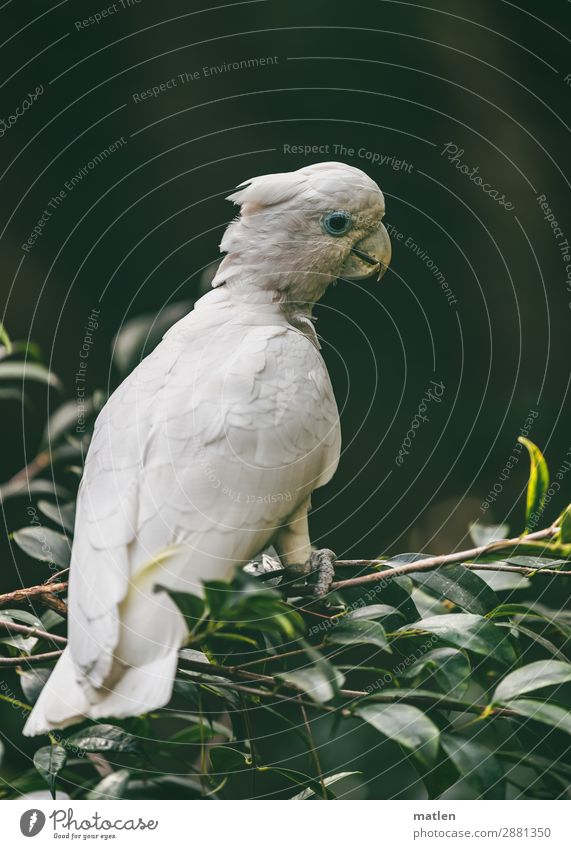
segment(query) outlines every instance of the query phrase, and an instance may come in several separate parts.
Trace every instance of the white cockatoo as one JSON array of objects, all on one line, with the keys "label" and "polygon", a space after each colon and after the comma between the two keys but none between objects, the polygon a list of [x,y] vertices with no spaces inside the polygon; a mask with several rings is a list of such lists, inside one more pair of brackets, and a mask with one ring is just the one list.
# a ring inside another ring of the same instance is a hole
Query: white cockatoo
[{"label": "white cockatoo", "polygon": [[133,716],[165,705],[171,697],[179,650],[187,635],[185,620],[165,589],[201,594],[201,580],[224,579],[273,544],[285,569],[320,573],[315,592],[325,593],[333,575],[332,551],[312,551],[307,525],[312,490],[327,483],[335,472],[341,450],[338,410],[312,321],[312,308],[335,279],[358,280],[374,275],[380,279],[390,260],[390,240],[382,222],[385,198],[374,181],[359,169],[337,162],[323,162],[291,172],[261,176],[245,181],[228,199],[240,206],[240,216],[228,226],[220,246],[225,255],[213,280],[212,288],[114,392],[97,419],[78,496],[69,590],[69,641],[25,725],[24,734],[35,735],[89,718]]}]

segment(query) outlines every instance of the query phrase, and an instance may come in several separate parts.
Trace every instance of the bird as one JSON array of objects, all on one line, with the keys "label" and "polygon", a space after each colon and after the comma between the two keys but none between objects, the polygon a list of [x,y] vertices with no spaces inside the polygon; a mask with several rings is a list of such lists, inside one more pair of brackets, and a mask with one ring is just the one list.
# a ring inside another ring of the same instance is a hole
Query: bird
[{"label": "bird", "polygon": [[233,573],[273,546],[284,569],[295,574],[317,573],[315,595],[324,596],[333,578],[335,554],[328,549],[312,550],[308,522],[312,491],[330,482],[339,462],[341,446],[339,413],[314,325],[313,308],[334,281],[380,280],[391,260],[390,238],[383,222],[386,201],[376,182],[363,171],[344,162],[318,162],[292,171],[259,176],[243,181],[227,199],[239,207],[239,214],[226,228],[220,246],[223,256],[208,293],[197,301],[193,310],[169,329],[158,346],[119,385],[98,415],[79,487],[68,591],[68,642],[32,710],[23,732],[30,737],[90,719],[133,716],[163,707],[171,698],[179,651],[188,636],[186,623],[169,592],[203,593],[202,581],[231,579]]}]

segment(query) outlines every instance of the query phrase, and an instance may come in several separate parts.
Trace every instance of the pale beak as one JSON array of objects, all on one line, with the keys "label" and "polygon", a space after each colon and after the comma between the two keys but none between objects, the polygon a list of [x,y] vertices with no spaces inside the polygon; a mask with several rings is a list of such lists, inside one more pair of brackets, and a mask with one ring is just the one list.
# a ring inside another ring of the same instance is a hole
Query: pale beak
[{"label": "pale beak", "polygon": [[340,277],[353,281],[362,280],[374,276],[377,282],[381,280],[391,260],[391,245],[389,235],[382,223],[377,230],[353,246],[345,263]]},{"label": "pale beak", "polygon": [[361,250],[354,247],[350,251],[360,259],[367,263],[371,266],[370,276],[376,275],[377,282],[379,282],[386,271],[386,267],[382,261],[378,260]]}]

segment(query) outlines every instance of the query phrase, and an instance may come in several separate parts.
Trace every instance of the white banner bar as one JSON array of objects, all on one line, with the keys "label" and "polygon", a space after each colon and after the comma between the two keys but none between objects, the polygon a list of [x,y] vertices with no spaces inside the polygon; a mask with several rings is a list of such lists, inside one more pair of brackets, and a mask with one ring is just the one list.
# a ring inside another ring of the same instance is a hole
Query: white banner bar
[{"label": "white banner bar", "polygon": [[397,849],[413,847],[488,847],[492,841],[503,849],[530,847],[557,849],[567,849],[571,844],[569,821],[571,810],[570,801],[466,801],[444,802],[408,801],[336,801],[318,804],[290,801],[225,801],[220,812],[216,802],[159,800],[102,802],[59,800],[55,802],[34,799],[0,802],[1,845],[8,847],[53,845],[64,840],[63,846],[97,841],[121,847],[161,846],[173,849],[212,845],[219,849],[226,844],[233,849],[254,849],[265,843],[273,849],[290,849],[297,844],[304,846],[351,847],[356,845]]}]

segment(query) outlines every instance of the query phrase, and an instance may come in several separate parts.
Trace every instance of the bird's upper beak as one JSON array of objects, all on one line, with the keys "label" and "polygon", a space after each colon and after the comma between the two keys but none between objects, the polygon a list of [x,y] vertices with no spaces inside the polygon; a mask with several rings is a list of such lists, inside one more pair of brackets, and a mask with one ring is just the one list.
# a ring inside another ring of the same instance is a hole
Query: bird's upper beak
[{"label": "bird's upper beak", "polygon": [[391,245],[389,236],[382,222],[376,231],[353,246],[340,276],[345,279],[356,281],[375,276],[378,283],[384,274],[391,260]]}]

